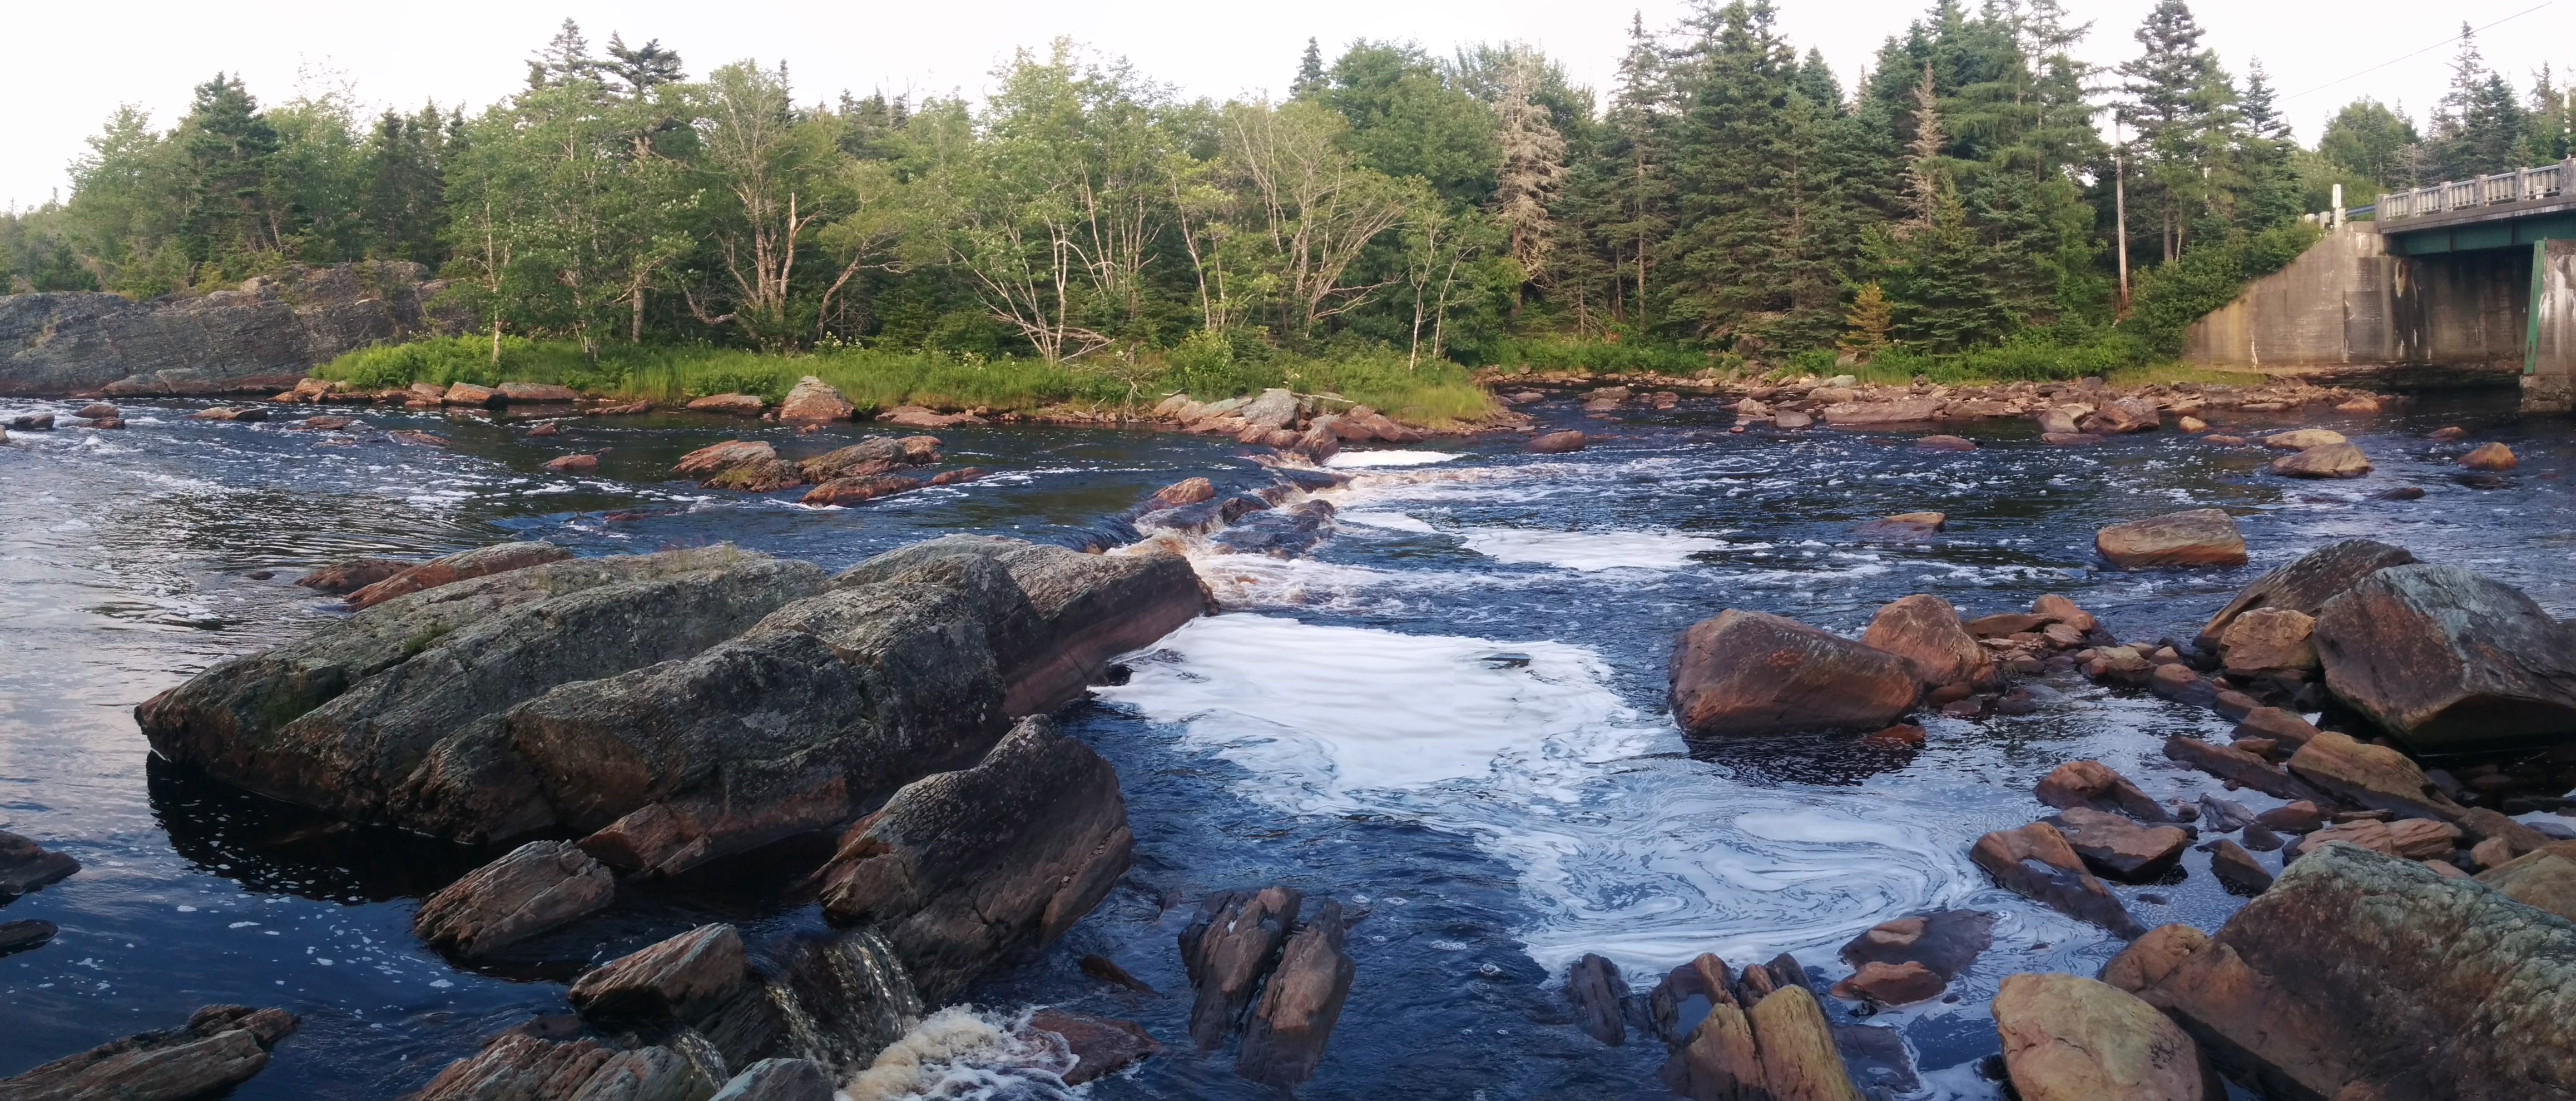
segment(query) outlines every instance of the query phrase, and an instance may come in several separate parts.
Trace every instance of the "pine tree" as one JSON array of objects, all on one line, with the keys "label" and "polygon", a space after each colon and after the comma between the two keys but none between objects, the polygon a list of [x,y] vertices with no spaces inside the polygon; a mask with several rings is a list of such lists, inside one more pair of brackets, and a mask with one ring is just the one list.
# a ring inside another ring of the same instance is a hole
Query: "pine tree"
[{"label": "pine tree", "polygon": [[1290,94],[1291,98],[1301,98],[1319,94],[1327,88],[1328,79],[1317,38],[1310,36],[1302,54],[1296,77],[1291,85]]},{"label": "pine tree", "polygon": [[[1495,104],[1502,155],[1495,194],[1495,216],[1508,230],[1510,256],[1520,264],[1525,282],[1543,279],[1555,234],[1548,206],[1565,180],[1565,142],[1551,124],[1548,110],[1531,99],[1536,81],[1535,64],[1523,56],[1507,68],[1499,101]],[[1516,315],[1521,301],[1516,293],[1513,308]]]},{"label": "pine tree", "polygon": [[272,197],[274,159],[280,145],[277,133],[261,115],[257,103],[238,78],[221,73],[197,87],[190,113],[182,123],[180,140],[187,161],[190,183],[189,208],[181,231],[191,260],[222,265],[252,254],[277,251],[282,245],[282,211]]},{"label": "pine tree", "polygon": [[441,159],[441,116],[433,103],[409,118],[389,109],[378,119],[365,152],[367,164],[363,214],[372,240],[371,255],[381,258],[416,260],[435,267],[444,258],[439,238],[445,220]]},{"label": "pine tree", "polygon": [[1845,331],[1837,344],[1838,349],[1860,363],[1867,363],[1888,346],[1893,325],[1892,311],[1881,283],[1873,280],[1859,288],[1845,317]]},{"label": "pine tree", "polygon": [[554,37],[528,61],[528,83],[531,90],[596,79],[601,63],[590,55],[587,41],[574,20],[567,16]]},{"label": "pine tree", "polygon": [[2472,29],[2464,22],[2450,87],[2435,110],[2431,131],[2432,155],[2445,179],[2466,179],[2514,168],[2528,122],[2524,110],[2505,78],[2487,68],[2475,44]]},{"label": "pine tree", "polygon": [[676,52],[659,46],[658,39],[650,39],[641,47],[630,48],[623,43],[621,35],[613,32],[608,48],[610,60],[597,66],[598,70],[605,73],[630,97],[642,99],[653,87],[684,82],[686,78],[681,59]]},{"label": "pine tree", "polygon": [[1613,198],[1606,206],[1613,212],[1600,228],[1605,250],[1618,274],[1612,286],[1613,315],[1644,321],[1649,315],[1650,274],[1658,245],[1672,228],[1672,141],[1674,92],[1664,51],[1644,29],[1641,14],[1632,15],[1629,48],[1622,61],[1607,124],[1608,141],[1602,146],[1600,171]]}]

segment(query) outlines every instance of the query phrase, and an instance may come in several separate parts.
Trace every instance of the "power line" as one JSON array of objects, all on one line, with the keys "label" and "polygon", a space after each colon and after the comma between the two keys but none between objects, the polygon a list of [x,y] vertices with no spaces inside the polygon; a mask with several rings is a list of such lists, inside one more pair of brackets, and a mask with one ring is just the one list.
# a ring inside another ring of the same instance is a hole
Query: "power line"
[{"label": "power line", "polygon": [[2395,59],[2326,83],[2280,98],[2280,102],[2286,102],[2364,76],[2423,54],[2550,6],[2556,0],[2543,0],[2543,2],[2495,21],[2432,44]]}]

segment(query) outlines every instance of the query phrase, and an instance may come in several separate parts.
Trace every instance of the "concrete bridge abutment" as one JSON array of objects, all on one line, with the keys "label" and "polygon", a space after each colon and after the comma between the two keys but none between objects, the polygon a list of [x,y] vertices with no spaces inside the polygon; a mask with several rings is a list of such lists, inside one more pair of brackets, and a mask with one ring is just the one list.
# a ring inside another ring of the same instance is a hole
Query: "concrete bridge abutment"
[{"label": "concrete bridge abutment", "polygon": [[2532,245],[2532,268],[2526,357],[2523,367],[2521,408],[2525,413],[2576,413],[2576,240],[2547,240]]}]

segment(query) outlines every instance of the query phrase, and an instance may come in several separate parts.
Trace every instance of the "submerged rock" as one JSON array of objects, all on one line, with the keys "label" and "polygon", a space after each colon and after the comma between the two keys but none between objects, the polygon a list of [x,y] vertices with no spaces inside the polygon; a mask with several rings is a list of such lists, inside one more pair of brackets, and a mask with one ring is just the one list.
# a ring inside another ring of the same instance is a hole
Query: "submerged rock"
[{"label": "submerged rock", "polygon": [[2037,785],[2035,795],[2041,803],[2061,810],[2082,807],[2128,815],[2141,821],[2162,823],[2171,820],[2170,812],[2117,772],[2098,762],[2089,760],[2068,762],[2054,770]]},{"label": "submerged rock", "polygon": [[1675,649],[1670,671],[1672,710],[1685,733],[1700,738],[1816,730],[1872,730],[1884,728],[1914,706],[1920,692],[1917,670],[1909,660],[1767,613],[1730,610],[1687,628]]},{"label": "submerged rock", "polygon": [[1580,451],[1589,443],[1583,432],[1569,430],[1535,436],[1529,441],[1528,448],[1531,452],[1541,454],[1558,454]]},{"label": "submerged rock", "polygon": [[1053,1034],[1063,1041],[1076,1063],[1060,1076],[1067,1086],[1076,1086],[1118,1073],[1161,1052],[1163,1048],[1141,1027],[1130,1021],[1109,1019],[1048,1008],[1034,1013],[1027,1024],[1030,1029]]},{"label": "submerged rock", "polygon": [[1873,963],[1918,965],[1945,981],[1956,978],[1991,945],[1996,914],[1973,910],[1944,910],[1881,923],[1842,946],[1838,954],[1846,962],[1858,967]]},{"label": "submerged rock", "polygon": [[2455,751],[2565,738],[2576,733],[2576,630],[2557,620],[2519,590],[2463,569],[2419,564],[2390,567],[2371,574],[2320,610],[2315,634],[2328,688],[2338,699],[2417,749]]},{"label": "submerged rock", "polygon": [[2096,545],[2102,556],[2116,567],[2127,569],[2169,567],[2242,566],[2247,560],[2243,538],[2230,517],[2222,510],[2212,508],[2185,511],[2106,527],[2097,532]]},{"label": "submerged rock", "polygon": [[1630,994],[1628,985],[1613,962],[1597,954],[1586,954],[1570,966],[1566,981],[1565,995],[1574,1008],[1579,1028],[1594,1039],[1610,1046],[1623,1046],[1626,1038],[1625,1007]]},{"label": "submerged rock", "polygon": [[2057,827],[2085,865],[2097,873],[2127,882],[2151,882],[2173,867],[2191,841],[2185,831],[2172,826],[2143,827],[2122,815],[2074,806],[2061,812]]},{"label": "submerged rock", "polygon": [[38,947],[50,941],[60,930],[52,923],[39,920],[21,920],[17,921],[0,922],[0,955]]},{"label": "submerged rock", "polygon": [[2229,1076],[2268,1096],[2537,1098],[2576,1078],[2576,928],[2474,882],[2443,877],[2414,862],[2331,845],[2294,863],[2265,891],[2236,914],[2207,946],[2189,955],[2139,996],[2177,1019]]},{"label": "submerged rock", "polygon": [[1004,956],[1048,946],[1097,905],[1128,867],[1133,843],[1114,769],[1078,740],[1057,734],[1043,715],[1025,718],[973,768],[926,777],[907,785],[845,835],[839,851],[819,874],[824,912],[836,921],[872,921],[895,947],[919,990],[933,1000],[944,999]]},{"label": "submerged rock", "polygon": [[231,1087],[255,1077],[270,1061],[270,1049],[297,1028],[297,1018],[281,1009],[253,1010],[244,1006],[216,1005],[197,1010],[184,1028],[142,1033],[107,1043],[87,1052],[46,1063],[0,1083],[0,1097],[13,1101],[184,1101]]},{"label": "submerged rock", "polygon": [[515,542],[476,548],[430,560],[358,589],[346,598],[351,609],[363,610],[395,598],[457,582],[572,558],[571,551],[545,542]]},{"label": "submerged rock", "polygon": [[363,557],[336,563],[312,571],[295,581],[297,585],[334,595],[344,595],[385,580],[420,565],[416,562],[376,557]]},{"label": "submerged rock", "polygon": [[413,922],[413,932],[434,948],[451,949],[468,958],[490,953],[569,924],[606,907],[615,897],[615,882],[608,869],[566,841],[530,842],[425,899]]},{"label": "submerged rock", "polygon": [[767,406],[766,400],[754,395],[739,393],[726,393],[697,398],[686,403],[685,407],[688,411],[745,417],[759,417]]},{"label": "submerged rock", "polygon": [[2513,469],[2518,465],[2518,459],[2508,447],[2501,443],[2490,442],[2470,451],[2459,460],[2459,465],[2467,469],[2481,471],[2499,471]]},{"label": "submerged rock", "polygon": [[2135,919],[2101,881],[2085,870],[2083,861],[2058,830],[2041,821],[2013,830],[1985,834],[1972,849],[1970,859],[2005,888],[2071,916],[2123,936],[2133,936],[2141,929]]},{"label": "submerged rock", "polygon": [[13,833],[0,830],[0,904],[62,880],[79,871],[81,866],[75,858],[63,853],[44,849],[32,840]]},{"label": "submerged rock", "polygon": [[2195,1101],[2224,1095],[2206,1092],[2206,1074],[2194,1041],[2154,1007],[2113,985],[2065,974],[2019,974],[2005,978],[1991,1005],[2012,1087],[2023,1101]]}]

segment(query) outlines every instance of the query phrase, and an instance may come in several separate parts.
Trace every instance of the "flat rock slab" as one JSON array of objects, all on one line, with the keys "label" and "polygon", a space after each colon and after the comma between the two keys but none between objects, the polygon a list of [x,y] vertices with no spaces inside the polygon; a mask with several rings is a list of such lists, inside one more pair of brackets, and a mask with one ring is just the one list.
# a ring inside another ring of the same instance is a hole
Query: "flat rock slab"
[{"label": "flat rock slab", "polygon": [[2241,615],[2259,609],[2278,609],[2300,612],[2312,616],[2365,577],[2391,566],[2413,564],[2416,558],[2406,549],[2367,539],[2343,541],[2321,548],[2269,573],[2246,587],[2203,626],[2196,639],[2201,649],[2218,649],[2225,630]]},{"label": "flat rock slab", "polygon": [[529,842],[430,896],[415,915],[413,932],[434,947],[453,950],[467,957],[481,956],[562,927],[605,908],[615,897],[615,878],[606,867],[571,843],[558,841]]},{"label": "flat rock slab", "polygon": [[2232,519],[2221,509],[2198,509],[2109,526],[2097,531],[2096,548],[2108,562],[2122,569],[2222,567],[2242,566],[2248,561],[2243,539]]},{"label": "flat rock slab", "polygon": [[1840,958],[1857,967],[1873,962],[1890,964],[1915,963],[1944,980],[1954,979],[1991,945],[1996,914],[1973,910],[1945,910],[1893,920],[1871,928],[1840,948]]},{"label": "flat rock slab", "polygon": [[200,1008],[183,1028],[143,1033],[117,1040],[83,1053],[50,1062],[0,1082],[0,1097],[13,1101],[184,1101],[234,1086],[255,1077],[270,1061],[270,1049],[297,1028],[297,1018],[283,1010],[225,1005]]},{"label": "flat rock slab", "polygon": [[1062,1038],[1076,1063],[1061,1076],[1066,1085],[1075,1086],[1112,1075],[1161,1052],[1162,1048],[1142,1027],[1132,1022],[1086,1015],[1051,1008],[1038,1011],[1031,1018],[1027,1027]]},{"label": "flat rock slab", "polygon": [[2172,814],[2125,777],[2097,761],[2070,761],[2058,767],[2041,780],[2034,791],[2037,799],[2046,805],[2063,810],[2080,807],[2126,815],[2143,822],[2167,822]]},{"label": "flat rock slab", "polygon": [[1885,728],[1914,705],[1920,691],[1917,671],[1907,659],[1768,613],[1729,610],[1686,629],[1670,663],[1673,712],[1687,735],[1713,737],[1821,730],[1875,730]]},{"label": "flat rock slab", "polygon": [[731,924],[710,924],[667,939],[583,974],[573,984],[567,997],[585,1019],[609,1023],[682,1021],[721,1001],[749,980],[750,974],[740,934]]},{"label": "flat rock slab", "polygon": [[60,881],[81,870],[79,862],[68,854],[44,849],[32,840],[13,833],[0,830],[0,903]]},{"label": "flat rock slab", "polygon": [[2123,936],[2135,935],[2142,927],[2100,880],[2086,871],[2082,860],[2057,829],[2042,821],[2009,831],[1999,831],[1982,836],[1972,849],[1970,859],[1994,878],[1999,885],[2069,915]]},{"label": "flat rock slab", "polygon": [[2173,826],[2144,827],[2126,816],[2076,806],[2062,811],[2056,825],[2085,865],[2097,873],[2126,882],[2149,882],[2172,868],[2191,842],[2185,831]]}]

